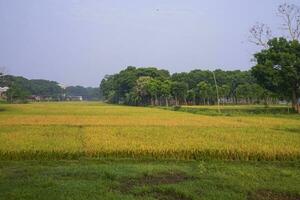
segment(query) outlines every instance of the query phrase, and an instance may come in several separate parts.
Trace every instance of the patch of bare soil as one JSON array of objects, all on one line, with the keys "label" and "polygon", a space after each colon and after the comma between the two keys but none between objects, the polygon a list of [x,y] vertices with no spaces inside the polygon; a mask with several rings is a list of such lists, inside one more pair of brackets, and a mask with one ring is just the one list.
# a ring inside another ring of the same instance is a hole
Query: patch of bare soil
[{"label": "patch of bare soil", "polygon": [[143,186],[148,185],[150,186],[162,184],[173,184],[189,180],[194,179],[194,177],[187,176],[187,175],[181,172],[173,172],[169,173],[160,173],[153,175],[146,175],[142,177],[134,178],[128,178],[121,180],[121,184],[120,189],[121,192],[126,193],[130,191],[133,187],[139,186]]},{"label": "patch of bare soil", "polygon": [[172,189],[165,190],[155,189],[151,191],[140,196],[145,196],[145,195],[154,197],[155,199],[160,200],[193,200],[193,198],[188,196],[187,195],[176,191]]},{"label": "patch of bare soil", "polygon": [[140,196],[151,196],[159,200],[192,200],[192,198],[187,196],[186,195],[175,190],[171,188],[166,190],[166,189],[163,190],[158,188],[152,187],[162,184],[173,184],[182,182],[195,179],[194,177],[189,176],[184,173],[180,172],[171,172],[169,173],[160,173],[153,175],[146,175],[141,177],[135,178],[125,178],[121,180],[121,183],[118,189],[120,191],[123,193],[132,193],[132,189],[135,187],[149,186],[154,188],[149,191],[141,193],[135,194],[133,195]]},{"label": "patch of bare soil", "polygon": [[293,194],[280,192],[277,192],[269,190],[258,190],[258,191],[251,193],[249,193],[248,198],[248,200],[300,200],[300,195]]}]

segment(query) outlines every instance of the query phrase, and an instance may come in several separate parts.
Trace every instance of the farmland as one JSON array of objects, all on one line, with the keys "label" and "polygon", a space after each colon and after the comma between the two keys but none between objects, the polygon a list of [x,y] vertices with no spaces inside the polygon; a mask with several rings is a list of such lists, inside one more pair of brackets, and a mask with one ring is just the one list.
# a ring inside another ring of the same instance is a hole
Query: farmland
[{"label": "farmland", "polygon": [[[12,104],[0,104],[0,199],[57,199],[115,199],[251,199],[262,199],[266,196],[275,199],[298,199],[300,194],[298,184],[300,180],[299,164],[300,154],[300,117],[296,114],[286,114],[284,106],[271,107],[273,111],[277,109],[279,114],[260,114],[242,111],[224,114],[215,112],[216,107],[192,107],[202,111],[191,113],[187,110],[174,111],[158,108],[111,105],[97,102],[59,103]],[[263,110],[263,106],[224,106],[222,110]]]},{"label": "farmland", "polygon": [[208,159],[213,158],[235,160],[292,160],[299,159],[300,155],[299,118],[278,118],[263,116],[243,116],[233,117],[196,115],[183,112],[175,112],[154,108],[130,107],[90,103],[86,104],[62,103],[44,103],[40,104],[14,105],[5,105],[0,117],[0,150],[2,159],[17,159],[56,158],[60,159],[86,157],[121,157],[162,159],[179,159],[183,160],[192,159]]}]

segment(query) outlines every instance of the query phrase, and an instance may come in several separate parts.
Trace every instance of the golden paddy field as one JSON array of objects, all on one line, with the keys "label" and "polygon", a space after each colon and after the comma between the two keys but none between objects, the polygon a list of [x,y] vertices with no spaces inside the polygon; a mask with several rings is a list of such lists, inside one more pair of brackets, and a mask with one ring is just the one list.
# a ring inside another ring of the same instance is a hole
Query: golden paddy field
[{"label": "golden paddy field", "polygon": [[300,117],[277,117],[256,115],[242,116],[216,116],[200,115],[183,112],[170,111],[156,108],[132,107],[82,102],[78,103],[48,103],[18,104],[14,105],[0,104],[0,159],[71,159],[83,157],[116,157],[162,159],[217,159],[250,160],[300,160]]}]

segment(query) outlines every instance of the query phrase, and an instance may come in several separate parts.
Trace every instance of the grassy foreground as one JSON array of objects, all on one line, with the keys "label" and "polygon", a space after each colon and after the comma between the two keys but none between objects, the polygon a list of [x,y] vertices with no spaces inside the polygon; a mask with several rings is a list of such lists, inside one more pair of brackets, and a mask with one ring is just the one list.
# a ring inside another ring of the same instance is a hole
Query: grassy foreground
[{"label": "grassy foreground", "polygon": [[300,156],[300,118],[296,117],[291,118],[253,115],[249,116],[212,116],[198,115],[182,112],[177,112],[153,108],[131,107],[110,105],[95,103],[35,103],[37,104],[14,105],[1,105],[0,120],[0,158],[4,160],[43,159],[77,159],[81,157],[115,157],[188,160],[193,159],[199,160],[208,159],[235,160],[298,160]]},{"label": "grassy foreground", "polygon": [[4,161],[0,162],[0,199],[10,200],[17,199],[27,200],[36,199],[47,199],[60,200],[71,199],[75,200],[86,199],[101,199],[105,200],[118,199],[126,200],[135,199],[158,199],[171,200],[224,199],[233,200],[237,199],[260,200],[268,199],[281,200],[296,200],[300,199],[299,181],[300,182],[299,162],[265,162],[215,161],[145,161],[121,160],[117,161],[101,160],[78,160],[76,161]]}]

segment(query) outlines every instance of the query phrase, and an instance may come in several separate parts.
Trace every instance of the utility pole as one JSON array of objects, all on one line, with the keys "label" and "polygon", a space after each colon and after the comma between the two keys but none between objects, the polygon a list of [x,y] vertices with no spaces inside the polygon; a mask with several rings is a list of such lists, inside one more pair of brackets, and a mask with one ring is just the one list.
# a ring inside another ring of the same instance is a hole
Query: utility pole
[{"label": "utility pole", "polygon": [[218,92],[218,88],[215,75],[214,71],[212,71],[214,79],[216,89],[217,97],[218,108],[218,112],[221,113],[220,107],[219,96]]}]

